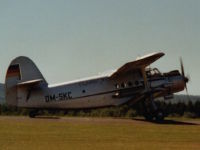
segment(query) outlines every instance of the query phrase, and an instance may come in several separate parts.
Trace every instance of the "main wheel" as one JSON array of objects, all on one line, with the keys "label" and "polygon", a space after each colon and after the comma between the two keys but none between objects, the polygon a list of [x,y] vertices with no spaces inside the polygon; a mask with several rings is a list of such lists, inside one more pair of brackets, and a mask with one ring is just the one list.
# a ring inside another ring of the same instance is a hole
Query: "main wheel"
[{"label": "main wheel", "polygon": [[155,117],[157,122],[158,120],[159,122],[164,120],[164,116],[165,117],[163,112],[160,110],[158,110]]},{"label": "main wheel", "polygon": [[146,115],[144,116],[147,121],[153,121],[153,118],[155,118],[151,115]]}]

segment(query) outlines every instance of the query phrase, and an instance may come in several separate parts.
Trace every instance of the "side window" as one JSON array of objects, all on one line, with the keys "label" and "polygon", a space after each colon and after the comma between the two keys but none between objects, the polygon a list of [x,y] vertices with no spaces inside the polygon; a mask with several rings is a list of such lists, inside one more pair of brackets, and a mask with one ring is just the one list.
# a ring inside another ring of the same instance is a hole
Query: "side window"
[{"label": "side window", "polygon": [[138,86],[139,85],[139,81],[135,81],[135,85]]},{"label": "side window", "polygon": [[124,83],[121,83],[121,87],[124,88],[126,87],[126,83],[122,82]]},{"label": "side window", "polygon": [[119,89],[120,88],[119,84],[115,84],[116,89]]},{"label": "side window", "polygon": [[130,87],[133,85],[131,81],[129,81],[128,84],[129,88]]}]

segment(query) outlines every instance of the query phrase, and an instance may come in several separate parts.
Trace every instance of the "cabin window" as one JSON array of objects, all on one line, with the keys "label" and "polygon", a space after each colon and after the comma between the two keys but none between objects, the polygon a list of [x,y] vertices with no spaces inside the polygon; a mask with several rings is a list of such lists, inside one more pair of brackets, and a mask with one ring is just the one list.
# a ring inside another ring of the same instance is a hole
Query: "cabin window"
[{"label": "cabin window", "polygon": [[118,90],[120,88],[119,84],[115,84],[115,86]]},{"label": "cabin window", "polygon": [[137,81],[135,81],[135,85],[138,86],[139,84],[139,82]]},{"label": "cabin window", "polygon": [[144,81],[139,82],[142,84],[143,87],[145,85],[144,82]]},{"label": "cabin window", "polygon": [[132,82],[130,80],[128,83],[129,88],[130,87],[132,86]]},{"label": "cabin window", "polygon": [[124,88],[126,87],[126,83],[121,83],[121,87]]}]

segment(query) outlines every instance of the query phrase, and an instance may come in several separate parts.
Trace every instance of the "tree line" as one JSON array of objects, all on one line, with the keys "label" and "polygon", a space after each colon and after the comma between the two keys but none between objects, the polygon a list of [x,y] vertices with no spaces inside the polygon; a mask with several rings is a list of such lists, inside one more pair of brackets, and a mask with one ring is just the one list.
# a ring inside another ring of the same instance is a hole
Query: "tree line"
[{"label": "tree line", "polygon": [[[74,116],[95,117],[133,117],[142,116],[144,111],[144,106],[140,103],[139,103],[132,106],[127,105],[123,105],[119,107],[100,108],[98,109],[85,109],[79,110],[81,109],[73,110],[46,110],[40,111],[40,115],[55,116]],[[167,117],[168,116],[183,117],[181,116],[192,118],[196,118],[200,117],[200,101],[193,102],[189,101],[188,103],[178,102],[179,103],[174,103],[162,101],[156,101],[156,105],[157,105],[159,109],[163,110],[163,111]],[[5,104],[1,104],[0,107],[0,115],[16,115],[16,116],[20,115],[27,116],[31,110],[27,109],[14,107],[10,107]]]}]

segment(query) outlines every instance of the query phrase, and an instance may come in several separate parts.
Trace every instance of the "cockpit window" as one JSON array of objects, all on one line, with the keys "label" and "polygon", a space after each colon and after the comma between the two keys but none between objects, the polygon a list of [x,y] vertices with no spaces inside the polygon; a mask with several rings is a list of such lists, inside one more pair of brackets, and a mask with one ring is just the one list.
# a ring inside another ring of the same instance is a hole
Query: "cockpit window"
[{"label": "cockpit window", "polygon": [[148,77],[151,76],[151,77],[154,76],[161,76],[162,75],[160,71],[156,68],[151,69],[153,68],[148,68],[146,72]]}]

